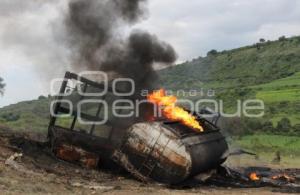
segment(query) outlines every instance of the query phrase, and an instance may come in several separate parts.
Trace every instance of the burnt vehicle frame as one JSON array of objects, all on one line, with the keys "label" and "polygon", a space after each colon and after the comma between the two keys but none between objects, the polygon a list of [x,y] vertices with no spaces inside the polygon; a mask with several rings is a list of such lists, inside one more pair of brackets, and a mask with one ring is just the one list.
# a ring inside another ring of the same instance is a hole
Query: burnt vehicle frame
[{"label": "burnt vehicle frame", "polygon": [[[130,136],[135,137],[131,132],[138,132],[134,127],[119,125],[115,125],[113,121],[109,120],[103,125],[106,132],[103,137],[101,125],[89,125],[85,128],[78,127],[78,114],[77,110],[71,110],[64,105],[63,101],[66,97],[65,94],[67,90],[76,90],[76,88],[68,86],[68,81],[73,80],[80,82],[80,86],[84,94],[90,87],[100,90],[104,89],[103,84],[91,80],[67,71],[60,87],[59,94],[56,98],[48,129],[48,140],[51,145],[51,149],[56,156],[64,160],[81,163],[89,167],[99,167],[99,160],[103,166],[107,165],[111,166],[113,161],[124,168],[138,179],[145,181],[154,180],[166,183],[177,183],[186,179],[199,173],[216,167],[225,161],[227,157],[228,149],[224,136],[220,133],[220,129],[212,122],[206,119],[201,117],[196,113],[192,113],[206,130],[203,132],[197,132],[175,121],[169,121],[165,119],[159,119],[154,122],[159,126],[156,130],[159,136],[154,137],[152,143],[138,145],[144,147],[138,151],[132,152],[135,146],[129,144]],[[189,166],[185,167],[180,163],[180,167],[173,165],[177,158],[183,158],[175,152],[179,148],[183,145],[185,150],[191,154],[188,161]],[[94,108],[94,115],[85,113],[80,113],[80,117],[88,121],[102,121],[101,114],[102,105],[100,104]],[[171,134],[172,139],[179,141],[176,147],[171,148],[168,144],[170,140],[163,146],[159,145],[159,141],[164,142],[161,138],[162,134]],[[70,114],[69,125],[62,127],[58,121],[58,114]],[[175,155],[173,162],[166,162],[162,160],[163,154],[167,147]],[[87,96],[77,94],[76,100],[84,100]],[[107,94],[96,98],[106,100]],[[153,125],[153,122],[146,122],[146,127]],[[108,86],[108,93],[112,94],[112,89]],[[126,131],[120,131],[120,128],[130,128]],[[97,128],[100,135],[95,134]],[[207,156],[199,159],[199,155]],[[161,155],[156,155],[159,150]],[[171,169],[166,171],[170,165]],[[160,148],[155,152],[156,147]],[[178,169],[179,172],[173,171]],[[141,143],[141,140],[136,141]]]}]

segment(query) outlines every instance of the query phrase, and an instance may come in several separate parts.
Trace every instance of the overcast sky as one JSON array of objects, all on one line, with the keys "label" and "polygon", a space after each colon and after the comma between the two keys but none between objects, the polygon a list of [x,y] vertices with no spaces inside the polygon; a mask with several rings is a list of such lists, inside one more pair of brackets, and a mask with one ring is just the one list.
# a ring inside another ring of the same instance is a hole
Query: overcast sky
[{"label": "overcast sky", "polygon": [[[173,45],[179,56],[178,62],[189,60],[199,56],[205,56],[207,52],[212,49],[222,50],[230,49],[255,43],[261,38],[269,40],[274,40],[283,35],[288,36],[300,35],[300,0],[294,0],[172,0],[150,0],[148,18],[133,28],[141,28],[147,30]],[[48,94],[49,87],[47,83],[50,78],[62,76],[64,71],[68,70],[67,63],[67,52],[57,37],[53,36],[59,27],[61,15],[65,8],[67,1],[55,0],[0,0],[0,77],[4,77],[7,87],[4,97],[0,98],[0,107],[20,101],[34,99],[41,94]],[[54,64],[63,64],[55,67]]]}]

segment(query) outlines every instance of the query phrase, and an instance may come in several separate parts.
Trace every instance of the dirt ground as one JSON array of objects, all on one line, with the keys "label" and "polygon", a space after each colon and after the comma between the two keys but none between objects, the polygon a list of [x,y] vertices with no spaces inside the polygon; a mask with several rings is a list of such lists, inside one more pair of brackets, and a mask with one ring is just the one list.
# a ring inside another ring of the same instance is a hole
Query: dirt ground
[{"label": "dirt ground", "polygon": [[[241,195],[260,194],[264,195],[271,194],[285,194],[272,188],[225,188],[214,186],[201,186],[176,189],[160,184],[145,184],[137,181],[128,174],[120,170],[94,170],[83,168],[79,166],[58,160],[49,153],[44,145],[39,145],[35,143],[30,143],[22,141],[22,139],[16,139],[14,144],[11,143],[12,133],[0,131],[0,193],[3,194],[105,194],[125,194],[123,195],[133,194],[208,194],[212,195],[217,194],[227,195],[236,194]],[[12,155],[22,153],[22,156],[16,158],[11,162],[8,160]],[[15,146],[21,146],[22,150],[20,148]]]}]

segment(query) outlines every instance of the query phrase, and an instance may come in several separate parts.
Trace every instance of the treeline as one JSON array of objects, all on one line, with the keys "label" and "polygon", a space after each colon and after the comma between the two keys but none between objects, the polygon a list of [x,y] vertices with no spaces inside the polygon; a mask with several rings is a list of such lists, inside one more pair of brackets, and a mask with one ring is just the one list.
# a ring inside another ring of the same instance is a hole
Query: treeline
[{"label": "treeline", "polygon": [[284,117],[274,125],[271,121],[267,121],[263,120],[246,118],[230,118],[222,119],[221,125],[220,126],[227,132],[232,135],[236,136],[240,136],[251,135],[257,133],[271,134],[282,135],[296,136],[300,136],[300,124],[292,125],[292,124],[289,118]]},{"label": "treeline", "polygon": [[267,40],[263,38],[261,38],[260,37],[259,42],[255,43],[252,45],[239,48],[230,50],[230,51],[225,50],[221,51],[217,51],[216,49],[213,49],[207,52],[207,56],[211,56],[219,54],[224,54],[230,52],[232,52],[238,50],[252,48],[257,48],[255,49],[260,50],[263,46],[271,44],[277,41],[278,41],[282,43],[281,45],[283,45],[285,41],[292,41],[296,40],[298,44],[299,42],[300,44],[300,38],[299,36],[295,37],[287,38],[284,36],[280,36],[278,39],[278,40],[273,41]]},{"label": "treeline", "polygon": [[5,86],[4,80],[0,77],[0,95],[3,95]]}]

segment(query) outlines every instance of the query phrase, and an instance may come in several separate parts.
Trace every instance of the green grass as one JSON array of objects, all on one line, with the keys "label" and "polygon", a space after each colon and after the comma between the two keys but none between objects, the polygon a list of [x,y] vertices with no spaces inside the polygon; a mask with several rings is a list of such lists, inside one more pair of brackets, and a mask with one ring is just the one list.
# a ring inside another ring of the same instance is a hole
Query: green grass
[{"label": "green grass", "polygon": [[33,114],[27,113],[28,114],[23,114],[21,115],[19,120],[15,121],[8,121],[0,120],[0,124],[3,126],[7,126],[14,130],[18,131],[31,132],[38,132],[43,133],[47,131],[49,120],[49,116],[48,118],[44,118],[38,117],[37,116]]},{"label": "green grass", "polygon": [[[264,101],[266,114],[263,118],[256,120],[267,121],[271,121],[275,127],[282,118],[287,118],[291,121],[292,125],[300,124],[300,46],[300,36],[295,36],[282,41],[272,41],[257,45],[257,44],[231,50],[219,52],[214,55],[209,55],[205,57],[200,57],[173,67],[161,70],[159,73],[161,77],[161,86],[168,89],[177,90],[188,90],[213,89],[217,95],[211,99],[224,100],[225,110],[230,111],[235,110],[235,104],[236,100],[254,99],[256,98]],[[202,97],[191,97],[191,99],[196,101]]]},{"label": "green grass", "polygon": [[240,87],[248,87],[255,86],[255,88],[264,88],[275,89],[279,87],[292,86],[296,87],[300,85],[299,81],[300,79],[300,49],[299,45],[300,41],[300,37],[294,37],[281,41],[274,41],[262,44],[258,47],[254,45],[226,51],[220,52],[217,54],[198,58],[170,68],[164,69],[160,71],[162,86],[172,89],[198,89],[203,87],[206,88],[221,89]]},{"label": "green grass", "polygon": [[280,79],[278,79],[268,83],[257,85],[249,87],[251,89],[256,90],[256,98],[264,100],[266,102],[277,102],[288,101],[292,102],[296,101],[300,101],[300,72],[297,72],[291,76]]},{"label": "green grass", "polygon": [[[200,83],[204,83],[204,86],[208,86],[217,89],[237,87],[247,87],[255,85],[261,85],[280,79],[291,76],[292,74],[300,71],[300,49],[299,45],[300,41],[300,36],[287,39],[284,41],[274,41],[262,44],[258,47],[255,45],[244,47],[227,51],[219,52],[215,55],[211,55],[204,57],[200,57],[191,61],[186,62],[178,66],[166,69],[160,71],[161,78],[164,87],[176,89],[196,88],[203,87]],[[281,85],[285,85],[293,82],[296,84],[299,79],[299,74],[297,74],[294,82],[292,78],[285,80],[280,80]],[[278,83],[274,83],[275,87]]]},{"label": "green grass", "polygon": [[293,168],[299,168],[300,161],[300,157],[299,155],[291,154],[281,154],[281,159],[280,163],[274,163],[273,161],[276,155],[276,152],[255,152],[256,156],[245,155],[231,156],[227,159],[225,163],[230,166],[239,167],[259,166],[263,167],[266,166],[270,168],[278,169]]},{"label": "green grass", "polygon": [[296,101],[300,101],[300,88],[298,89],[290,89],[278,90],[274,91],[272,90],[262,91],[258,91],[255,98],[260,99],[266,102],[274,102],[289,101],[291,102]]},{"label": "green grass", "polygon": [[252,88],[267,90],[268,89],[275,90],[273,89],[283,88],[283,89],[287,87],[289,88],[293,88],[298,87],[299,90],[300,86],[300,72],[297,72],[291,76],[280,79],[275,80],[271,82],[264,84],[263,84],[252,86]]},{"label": "green grass", "polygon": [[271,121],[273,124],[273,126],[276,126],[279,121],[283,118],[285,117],[288,118],[293,126],[297,124],[300,124],[300,115],[296,114],[288,114],[290,115],[284,114],[278,114],[280,115],[276,115],[272,116]]},{"label": "green grass", "polygon": [[242,137],[241,139],[236,141],[241,145],[241,147],[248,149],[249,149],[255,152],[274,152],[279,151],[283,154],[285,155],[292,154],[300,155],[300,137],[294,136],[271,135],[260,134],[257,134],[255,135],[251,135]]},{"label": "green grass", "polygon": [[[40,100],[35,100],[22,102],[1,108],[0,111],[0,125],[5,126],[7,126],[14,130],[18,131],[35,132],[46,132],[47,130],[48,125],[50,117],[49,109],[50,105],[50,100],[48,99],[42,99]],[[17,117],[16,120],[4,120],[3,116],[8,114],[12,114],[12,115]]]}]

